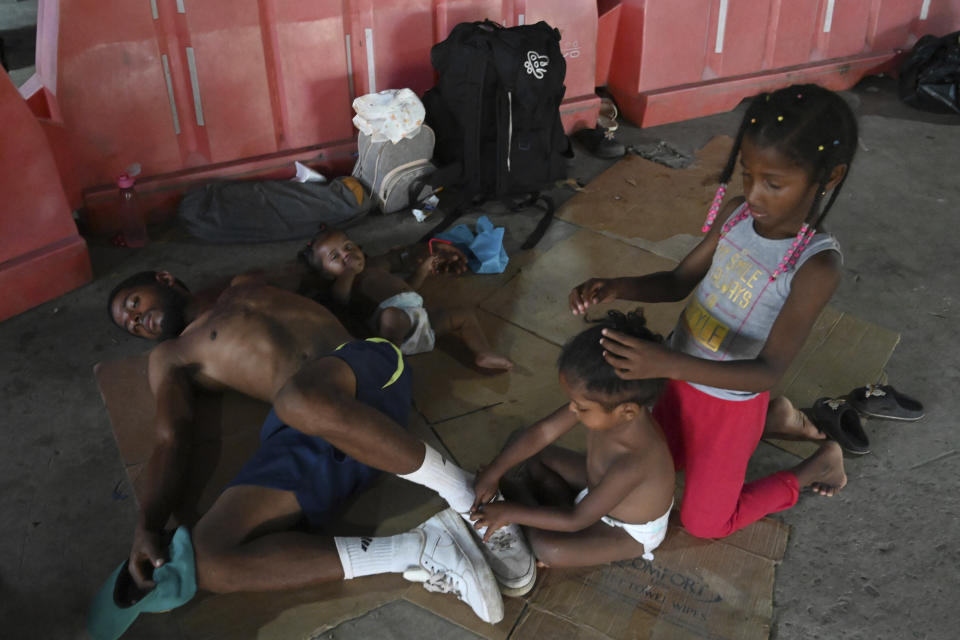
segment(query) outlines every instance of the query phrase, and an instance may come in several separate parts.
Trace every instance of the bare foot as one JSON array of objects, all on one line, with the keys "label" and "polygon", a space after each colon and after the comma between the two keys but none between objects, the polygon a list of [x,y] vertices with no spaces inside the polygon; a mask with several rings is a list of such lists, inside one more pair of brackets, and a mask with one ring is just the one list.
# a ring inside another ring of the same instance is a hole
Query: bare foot
[{"label": "bare foot", "polygon": [[478,367],[497,370],[508,371],[514,369],[514,363],[507,358],[493,352],[481,352],[476,354],[475,359],[475,363]]},{"label": "bare foot", "polygon": [[821,445],[818,451],[792,469],[796,476],[801,489],[808,487],[814,492],[824,496],[832,496],[839,492],[846,484],[847,479],[843,466],[843,451],[839,444],[833,441],[827,441]]},{"label": "bare foot", "polygon": [[781,395],[769,402],[763,437],[768,438],[775,438],[791,440],[823,440],[826,436],[808,418],[804,413],[793,406],[789,399]]}]

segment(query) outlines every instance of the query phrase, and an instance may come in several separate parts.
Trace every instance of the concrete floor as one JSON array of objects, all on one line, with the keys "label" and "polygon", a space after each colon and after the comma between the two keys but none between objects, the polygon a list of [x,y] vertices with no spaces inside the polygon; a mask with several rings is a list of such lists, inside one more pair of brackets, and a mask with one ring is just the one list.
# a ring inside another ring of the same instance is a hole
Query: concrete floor
[{"label": "concrete floor", "polygon": [[[860,117],[862,146],[830,224],[842,243],[846,259],[843,283],[832,304],[903,335],[888,368],[889,381],[926,402],[927,418],[916,424],[869,422],[872,454],[847,460],[849,486],[833,500],[804,496],[796,507],[777,516],[794,528],[784,560],[777,572],[771,637],[781,639],[954,639],[960,626],[960,608],[958,492],[960,488],[960,445],[953,418],[960,413],[960,360],[955,341],[960,290],[956,254],[958,241],[960,117],[927,115],[899,105],[892,81],[873,77],[848,94]],[[136,507],[92,373],[94,363],[143,351],[148,345],[124,336],[108,322],[104,297],[120,277],[144,268],[167,268],[196,282],[289,258],[300,243],[280,243],[249,246],[206,246],[169,230],[143,251],[119,249],[90,241],[96,280],[83,288],[0,324],[3,447],[0,451],[0,546],[0,636],[7,638],[82,638],[85,607],[103,579],[128,553]],[[475,637],[411,605],[396,602],[321,637],[340,638]],[[688,154],[718,133],[733,134],[741,114],[731,113],[644,130],[621,126],[620,139],[638,145],[661,139]],[[423,230],[411,220],[390,227],[373,220],[354,233],[372,249],[416,238]],[[184,635],[168,615],[141,616],[127,638],[180,638]],[[750,471],[757,474],[792,463],[788,454],[762,443]],[[508,227],[508,251],[515,251],[533,222],[529,216],[491,216]],[[610,164],[579,153],[570,175],[588,180]],[[555,221],[542,248],[575,230],[572,225]]]}]

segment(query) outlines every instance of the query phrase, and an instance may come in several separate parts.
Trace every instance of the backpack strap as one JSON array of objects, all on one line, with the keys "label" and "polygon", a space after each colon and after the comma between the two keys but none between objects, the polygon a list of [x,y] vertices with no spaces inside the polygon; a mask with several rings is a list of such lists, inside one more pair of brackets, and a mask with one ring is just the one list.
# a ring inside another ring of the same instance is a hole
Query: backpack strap
[{"label": "backpack strap", "polygon": [[[513,211],[529,208],[539,208],[543,210],[543,214],[537,225],[521,246],[522,250],[532,249],[541,240],[553,220],[555,211],[555,205],[551,197],[538,193],[534,193],[518,203],[512,202],[506,205]],[[474,202],[470,197],[464,197],[448,211],[440,222],[419,240],[419,242],[426,242],[437,234],[449,228],[451,224],[474,206],[481,205],[484,201]]]},{"label": "backpack strap", "polygon": [[543,202],[544,213],[534,230],[530,233],[525,241],[521,246],[521,249],[525,250],[533,248],[542,238],[553,219],[555,211],[555,206],[553,200],[549,196],[545,196],[538,193],[532,203],[535,207],[537,202]]}]

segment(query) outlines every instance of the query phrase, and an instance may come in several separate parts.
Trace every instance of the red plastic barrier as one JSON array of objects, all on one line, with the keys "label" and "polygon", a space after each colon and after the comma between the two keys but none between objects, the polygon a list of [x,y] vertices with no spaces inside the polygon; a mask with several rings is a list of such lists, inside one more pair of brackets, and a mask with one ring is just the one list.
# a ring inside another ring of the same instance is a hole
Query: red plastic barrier
[{"label": "red plastic barrier", "polygon": [[926,33],[944,34],[960,27],[960,0],[773,0],[767,3],[750,0],[621,0],[618,13],[607,5],[602,25],[605,37],[616,30],[608,87],[623,112],[632,121],[644,127],[727,111],[747,96],[799,82],[815,82],[835,90],[850,88],[865,75],[891,69],[897,55]]},{"label": "red plastic barrier", "polygon": [[0,147],[0,191],[3,195],[3,204],[0,213],[0,321],[87,283],[93,277],[85,241],[79,236],[61,186],[58,173],[41,127],[5,72],[0,74],[0,121],[4,126],[3,143]]},{"label": "red plastic barrier", "polygon": [[599,102],[595,94],[596,0],[403,0],[348,0],[327,3],[308,0],[40,0],[37,74],[21,91],[45,126],[73,206],[85,205],[91,230],[106,232],[117,225],[108,205],[116,175],[134,162],[144,168],[137,187],[145,205],[162,207],[168,216],[171,196],[191,182],[212,177],[267,176],[307,155],[323,170],[344,170],[356,135],[351,123],[353,97],[372,91],[409,86],[420,94],[434,84],[429,52],[458,22],[488,18],[509,26],[544,19],[561,30],[567,64],[567,97],[560,110],[567,130],[594,125]]},{"label": "red plastic barrier", "polygon": [[597,36],[595,81],[598,87],[608,85],[610,67],[612,62],[614,49],[620,17],[621,5],[619,0],[598,0],[597,4],[598,10],[598,29]]}]

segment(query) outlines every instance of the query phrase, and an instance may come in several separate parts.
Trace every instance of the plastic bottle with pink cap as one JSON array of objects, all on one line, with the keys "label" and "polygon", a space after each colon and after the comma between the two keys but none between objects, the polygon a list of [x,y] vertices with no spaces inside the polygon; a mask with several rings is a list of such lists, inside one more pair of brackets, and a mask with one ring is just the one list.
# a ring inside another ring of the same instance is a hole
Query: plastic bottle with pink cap
[{"label": "plastic bottle with pink cap", "polygon": [[149,241],[145,224],[138,205],[134,177],[127,172],[122,172],[117,179],[117,184],[119,191],[119,206],[118,211],[122,227],[121,233],[123,244],[128,247],[144,247]]}]

